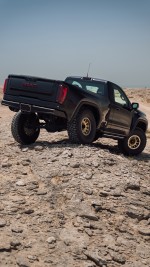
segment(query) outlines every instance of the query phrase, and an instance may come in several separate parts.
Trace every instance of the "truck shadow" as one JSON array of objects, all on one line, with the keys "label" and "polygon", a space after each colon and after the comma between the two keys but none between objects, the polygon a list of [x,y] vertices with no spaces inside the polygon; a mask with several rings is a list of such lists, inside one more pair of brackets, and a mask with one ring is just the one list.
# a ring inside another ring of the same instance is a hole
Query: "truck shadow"
[{"label": "truck shadow", "polygon": [[[21,146],[21,148],[25,148],[26,147],[30,149],[34,149],[38,151],[38,146],[43,147],[43,149],[47,148],[51,149],[49,148],[78,148],[81,146],[85,146],[84,145],[77,144],[74,144],[70,142],[69,141],[67,138],[56,141],[50,141],[52,142],[46,141],[37,141],[33,144],[29,146]],[[124,156],[120,151],[117,145],[103,144],[100,142],[95,142],[97,143],[93,143],[90,145],[85,145],[86,146],[90,147],[94,147],[102,150],[106,150],[110,152],[110,154],[119,155],[123,156],[127,158],[131,158],[135,159],[139,161],[150,161],[150,153],[144,152],[141,154],[137,156],[131,157]]]},{"label": "truck shadow", "polygon": [[120,151],[117,145],[110,145],[104,144],[97,142],[99,143],[92,144],[92,146],[94,145],[96,147],[104,150],[108,150],[111,154],[117,155],[115,154],[123,156],[127,158],[135,159],[139,161],[150,161],[150,153],[144,152],[142,152],[142,154],[135,156],[131,157],[133,156],[124,156]]}]

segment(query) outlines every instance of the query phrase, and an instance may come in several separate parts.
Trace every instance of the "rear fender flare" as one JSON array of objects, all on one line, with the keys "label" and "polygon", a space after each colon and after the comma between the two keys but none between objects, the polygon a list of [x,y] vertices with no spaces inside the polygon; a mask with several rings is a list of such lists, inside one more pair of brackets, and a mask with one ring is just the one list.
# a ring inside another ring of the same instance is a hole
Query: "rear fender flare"
[{"label": "rear fender flare", "polygon": [[101,117],[101,113],[97,105],[94,103],[86,101],[83,101],[79,103],[78,106],[77,106],[72,114],[72,115],[69,121],[70,122],[72,121],[75,116],[76,118],[76,116],[81,109],[88,109],[92,111],[94,115],[96,122],[96,126],[98,126],[100,124],[102,116]]}]

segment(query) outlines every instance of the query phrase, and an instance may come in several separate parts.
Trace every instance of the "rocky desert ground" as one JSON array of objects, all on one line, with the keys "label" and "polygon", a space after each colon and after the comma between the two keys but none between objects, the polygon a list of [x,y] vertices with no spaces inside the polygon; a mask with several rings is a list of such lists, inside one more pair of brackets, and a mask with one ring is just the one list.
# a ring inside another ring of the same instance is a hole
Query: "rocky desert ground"
[{"label": "rocky desert ground", "polygon": [[[94,267],[98,266],[119,267],[150,267],[150,137],[148,133],[147,146],[143,153],[137,157],[125,157],[119,152],[115,141],[107,139],[100,139],[90,146],[76,145],[69,143],[66,132],[50,134],[43,130],[37,142],[29,146],[20,146],[12,139],[10,128],[12,118],[14,114],[6,107],[0,105],[0,267]],[[132,101],[140,101],[140,107],[146,112],[150,120],[150,89],[125,89]]]}]

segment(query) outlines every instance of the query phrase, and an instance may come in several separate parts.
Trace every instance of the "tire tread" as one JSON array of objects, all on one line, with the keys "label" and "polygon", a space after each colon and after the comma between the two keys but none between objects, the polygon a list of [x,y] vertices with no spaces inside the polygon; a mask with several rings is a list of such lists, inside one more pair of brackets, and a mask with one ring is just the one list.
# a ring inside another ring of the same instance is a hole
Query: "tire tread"
[{"label": "tire tread", "polygon": [[[25,145],[31,144],[35,142],[38,137],[40,132],[40,128],[38,128],[36,132],[31,136],[26,135],[26,134],[23,130],[23,122],[24,124],[26,114],[23,114],[20,110],[19,112],[15,114],[12,120],[11,126],[11,130],[13,138],[20,144]],[[34,112],[33,114],[35,117],[36,118],[37,116]]]},{"label": "tire tread", "polygon": [[[94,139],[96,133],[96,124],[95,119],[93,113],[90,109],[82,109],[78,112],[77,116],[74,117],[71,121],[72,122],[68,122],[67,127],[68,134],[70,141],[74,143],[81,144],[81,143],[86,144],[91,143]],[[78,125],[81,117],[83,113],[87,114],[86,113],[90,116],[91,116],[91,121],[93,124],[92,132],[93,131],[95,132],[94,135],[93,140],[90,142],[88,140],[86,141],[80,140],[82,139],[80,134],[79,132]]]},{"label": "tire tread", "polygon": [[[118,147],[123,154],[127,156],[135,156],[139,154],[141,154],[144,149],[146,145],[147,140],[145,132],[140,128],[137,127],[132,133],[133,134],[129,134],[130,135],[122,140],[118,140]],[[141,143],[140,147],[134,150],[132,150],[128,147],[127,143],[128,137],[137,132],[137,134],[141,135]]]}]

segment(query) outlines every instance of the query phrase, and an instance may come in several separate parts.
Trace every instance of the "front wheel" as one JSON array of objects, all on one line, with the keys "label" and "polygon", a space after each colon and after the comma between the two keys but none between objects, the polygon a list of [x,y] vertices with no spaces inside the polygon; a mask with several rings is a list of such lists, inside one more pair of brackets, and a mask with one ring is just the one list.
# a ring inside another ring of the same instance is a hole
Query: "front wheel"
[{"label": "front wheel", "polygon": [[122,140],[118,140],[118,146],[121,151],[124,155],[132,156],[140,154],[144,149],[146,145],[146,135],[143,131],[142,129],[136,128],[133,132],[128,135],[130,136],[128,136]]},{"label": "front wheel", "polygon": [[40,126],[38,117],[35,113],[27,114],[23,113],[19,111],[18,114],[17,112],[13,118],[11,126],[11,131],[14,138],[18,143],[25,145],[31,144],[35,142],[39,135],[40,131]]},{"label": "front wheel", "polygon": [[96,122],[93,113],[88,109],[82,109],[72,121],[68,123],[67,127],[69,138],[71,142],[76,143],[88,144],[92,143],[95,137],[96,131]]}]

